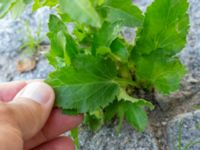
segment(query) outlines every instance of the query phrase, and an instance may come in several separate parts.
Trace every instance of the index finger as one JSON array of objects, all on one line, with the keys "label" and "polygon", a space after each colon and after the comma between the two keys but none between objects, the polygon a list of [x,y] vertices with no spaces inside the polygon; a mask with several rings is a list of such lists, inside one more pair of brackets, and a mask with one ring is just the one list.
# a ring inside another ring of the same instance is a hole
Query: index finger
[{"label": "index finger", "polygon": [[13,82],[1,83],[0,86],[0,101],[3,102],[8,102],[12,100],[17,94],[18,92],[24,88],[27,84],[27,82],[25,81],[15,81]]}]

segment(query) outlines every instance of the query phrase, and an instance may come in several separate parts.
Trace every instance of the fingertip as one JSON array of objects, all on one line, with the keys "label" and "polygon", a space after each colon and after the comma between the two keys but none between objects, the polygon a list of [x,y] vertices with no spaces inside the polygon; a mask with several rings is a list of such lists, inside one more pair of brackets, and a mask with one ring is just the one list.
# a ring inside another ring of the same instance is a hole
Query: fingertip
[{"label": "fingertip", "polygon": [[18,92],[24,88],[27,84],[25,81],[12,81],[14,82],[5,83],[1,83],[0,86],[0,101],[7,102],[11,101],[17,94]]}]

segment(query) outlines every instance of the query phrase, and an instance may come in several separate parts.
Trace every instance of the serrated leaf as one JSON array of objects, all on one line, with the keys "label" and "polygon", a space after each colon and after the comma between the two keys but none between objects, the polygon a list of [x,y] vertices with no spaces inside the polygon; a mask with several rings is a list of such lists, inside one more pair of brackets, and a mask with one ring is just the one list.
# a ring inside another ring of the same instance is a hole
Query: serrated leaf
[{"label": "serrated leaf", "polygon": [[67,29],[65,25],[57,16],[53,15],[51,15],[49,21],[49,31],[48,36],[51,42],[51,49],[47,56],[48,59],[50,64],[51,64],[56,68],[64,67],[66,65],[70,65],[71,63],[71,59],[73,59],[77,53],[77,46],[74,40],[68,33]]},{"label": "serrated leaf", "polygon": [[168,58],[159,53],[154,53],[152,54],[147,56],[139,57],[138,59],[134,58],[136,59],[136,63],[135,66],[137,79],[146,83],[146,85],[149,83],[154,86],[160,92],[165,94],[169,94],[169,93],[178,89],[180,84],[180,82],[183,76],[185,75],[186,71],[185,67],[183,66],[178,58]]},{"label": "serrated leaf", "polygon": [[175,54],[184,48],[186,41],[186,37],[188,32],[189,24],[189,17],[187,12],[188,8],[188,4],[187,0],[154,0],[154,2],[148,8],[145,14],[145,16],[143,26],[139,32],[138,32],[136,45],[134,49],[133,50],[134,53],[145,54],[149,54],[154,51],[162,51],[167,55],[173,55]]},{"label": "serrated leaf", "polygon": [[127,94],[127,92],[123,89],[121,87],[120,92],[117,98],[119,102],[120,101],[123,101],[121,100],[126,101],[128,101],[132,103],[136,103],[138,105],[145,106],[151,109],[151,110],[154,109],[154,105],[146,100],[142,99],[135,98]]},{"label": "serrated leaf", "polygon": [[0,18],[1,18],[6,15],[6,14],[10,9],[12,6],[17,0],[1,0],[0,3]]},{"label": "serrated leaf", "polygon": [[125,26],[133,27],[137,27],[142,25],[143,21],[143,18],[142,11],[131,2],[131,0],[106,0],[104,5],[102,6],[104,10],[105,9],[107,13],[107,18],[106,16],[107,21],[112,22],[110,23],[120,22]]},{"label": "serrated leaf", "polygon": [[98,14],[94,8],[89,0],[59,0],[61,10],[63,11],[61,12],[68,14],[72,19],[78,21],[76,22],[82,23],[96,27],[100,27],[101,25],[101,20]]},{"label": "serrated leaf", "polygon": [[180,52],[185,45],[186,41],[186,37],[188,32],[189,22],[189,17],[187,13],[188,8],[188,4],[187,0],[155,0],[151,6],[150,5],[146,12],[143,27],[139,31],[137,35],[137,39],[136,44],[132,51],[131,56],[132,61],[135,63],[135,70],[138,81],[143,83],[143,87],[149,85],[156,88],[160,93],[168,94],[178,89],[179,87],[180,81],[186,72],[185,67],[180,63],[179,59],[173,56]]},{"label": "serrated leaf", "polygon": [[110,60],[105,60],[101,58],[89,56],[83,56],[76,58],[73,62],[74,67],[62,68],[57,70],[50,74],[47,81],[54,89],[56,93],[56,105],[64,109],[73,109],[77,110],[77,112],[81,113],[94,111],[101,106],[102,108],[106,106],[113,101],[118,94],[119,90],[119,84],[113,79],[117,76],[116,68],[115,64]]}]

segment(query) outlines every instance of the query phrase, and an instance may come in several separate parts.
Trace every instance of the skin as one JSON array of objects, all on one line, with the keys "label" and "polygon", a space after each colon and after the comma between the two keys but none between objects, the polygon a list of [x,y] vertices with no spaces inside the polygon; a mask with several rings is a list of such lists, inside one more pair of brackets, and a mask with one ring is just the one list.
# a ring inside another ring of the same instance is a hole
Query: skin
[{"label": "skin", "polygon": [[[73,116],[63,115],[59,109],[53,107],[55,96],[52,88],[46,84],[40,81],[20,81],[14,82],[0,84],[0,145],[1,149],[8,150],[27,150],[31,149],[36,150],[74,150],[75,148],[73,142],[69,137],[61,136],[60,135],[73,128],[78,126],[82,121],[83,117],[81,115]],[[42,103],[35,99],[41,98],[46,99]],[[32,88],[32,90],[29,89]]]}]

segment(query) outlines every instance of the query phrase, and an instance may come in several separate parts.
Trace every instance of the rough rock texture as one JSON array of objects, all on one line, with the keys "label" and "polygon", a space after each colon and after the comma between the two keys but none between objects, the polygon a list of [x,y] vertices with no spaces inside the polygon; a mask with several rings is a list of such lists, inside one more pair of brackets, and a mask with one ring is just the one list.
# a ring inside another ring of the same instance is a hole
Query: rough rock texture
[{"label": "rough rock texture", "polygon": [[133,130],[133,128],[126,124],[124,124],[124,126],[119,134],[117,134],[115,128],[113,128],[113,125],[108,126],[104,127],[96,133],[94,134],[91,132],[84,129],[81,130],[80,135],[80,149],[83,150],[158,150],[155,139],[151,133],[149,132],[151,131],[146,131],[143,133],[139,133]]},{"label": "rough rock texture", "polygon": [[194,111],[196,112],[188,113],[176,116],[175,119],[169,122],[168,131],[167,129],[168,135],[168,140],[169,150],[179,150],[180,147],[180,150],[199,150],[200,148],[200,111]]},{"label": "rough rock texture", "polygon": [[[10,14],[5,17],[6,18],[0,19],[0,53],[3,52],[10,52],[15,51],[19,49],[23,42],[27,41],[27,34],[31,34],[32,35],[36,38],[40,38],[45,39],[46,42],[47,40],[46,34],[48,30],[47,26],[49,14],[55,12],[45,7],[34,13],[31,12],[31,7],[28,7],[21,17],[20,17],[15,20],[14,21]],[[25,27],[27,27],[26,23],[28,23],[30,27],[30,31]],[[39,36],[37,36],[36,32],[38,32],[39,30]]]},{"label": "rough rock texture", "polygon": [[[45,60],[43,55],[39,55],[39,60],[35,70],[31,72],[20,74],[16,72],[16,61],[20,52],[20,48],[24,42],[28,41],[28,34],[30,34],[36,39],[41,38],[44,42],[48,43],[48,38],[47,40],[46,34],[48,30],[47,24],[48,22],[48,17],[50,13],[54,13],[54,11],[47,8],[42,8],[38,11],[34,13],[31,13],[31,11],[30,7],[26,9],[26,10],[21,17],[16,20],[13,20],[11,16],[9,15],[2,19],[0,19],[0,71],[0,82],[10,81],[13,80],[27,79],[40,78],[38,79],[44,78],[47,76],[48,72],[52,70],[52,67],[49,66],[46,59]],[[29,33],[29,31],[26,27],[26,22],[29,22],[31,31]],[[34,33],[38,32],[39,30],[40,32],[39,36]]]}]

